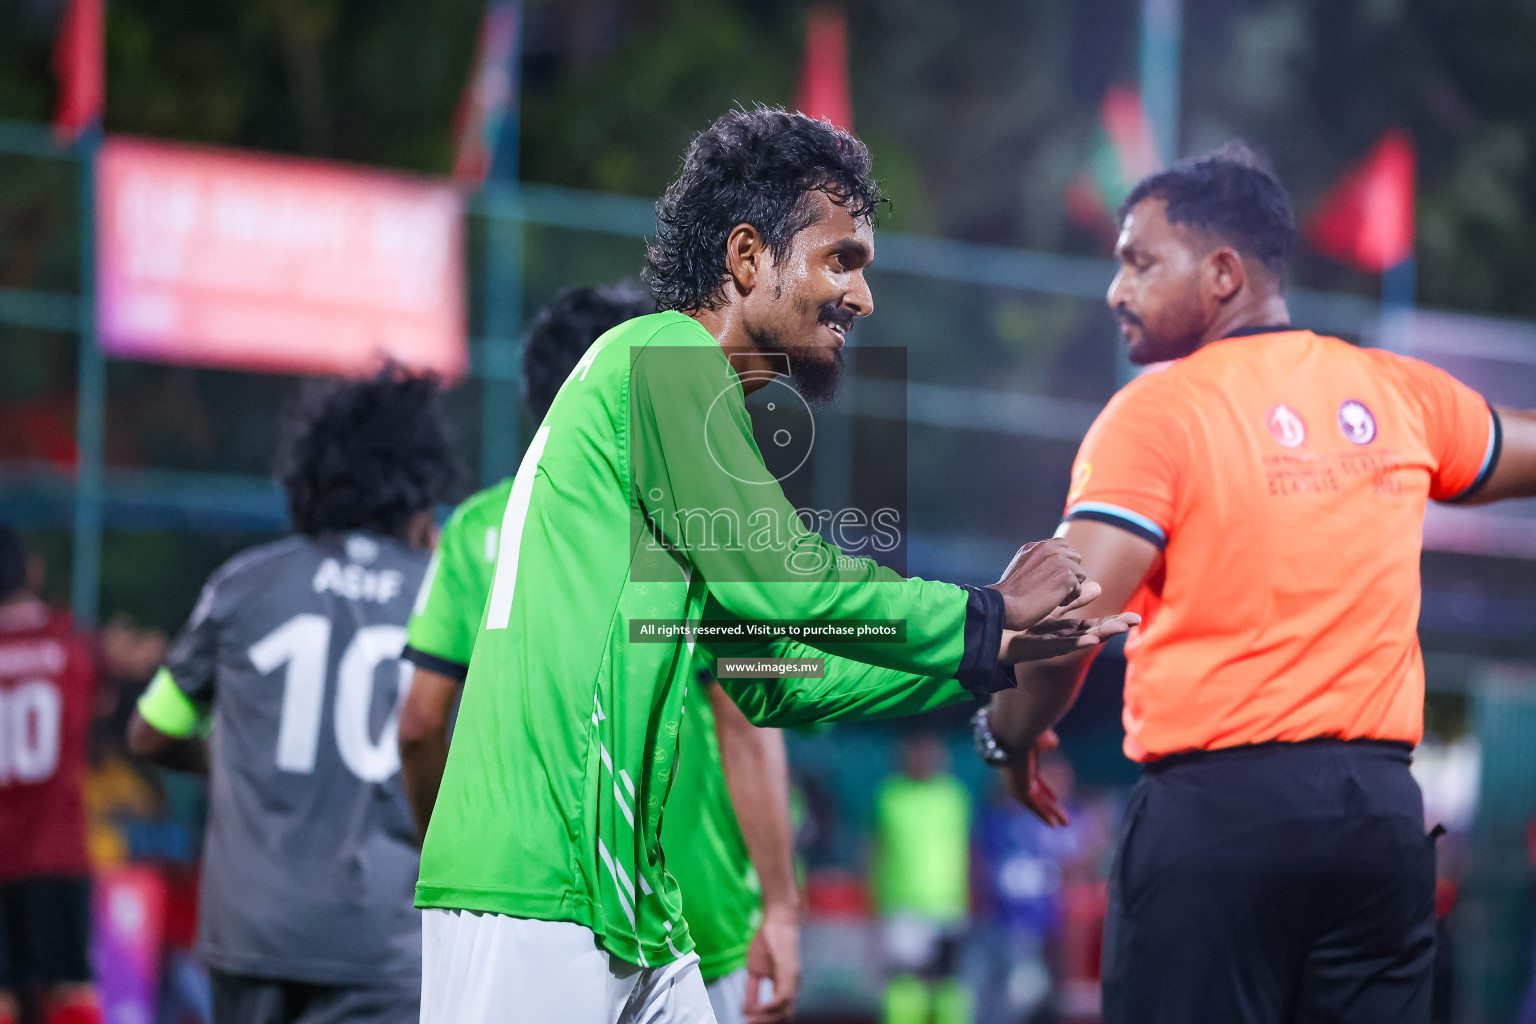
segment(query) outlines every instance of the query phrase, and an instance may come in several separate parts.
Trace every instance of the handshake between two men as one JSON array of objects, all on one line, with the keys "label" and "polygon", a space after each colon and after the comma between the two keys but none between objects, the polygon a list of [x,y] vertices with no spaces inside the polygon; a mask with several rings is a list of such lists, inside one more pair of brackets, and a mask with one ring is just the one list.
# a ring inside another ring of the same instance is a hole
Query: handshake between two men
[{"label": "handshake between two men", "polygon": [[1005,600],[1005,625],[998,660],[1010,664],[1054,658],[1099,645],[1141,623],[1139,614],[1123,613],[1100,618],[1080,618],[1072,614],[1095,600],[1102,593],[1099,583],[1087,579],[1079,553],[1063,540],[1054,539],[1022,545],[997,583],[991,585]]}]

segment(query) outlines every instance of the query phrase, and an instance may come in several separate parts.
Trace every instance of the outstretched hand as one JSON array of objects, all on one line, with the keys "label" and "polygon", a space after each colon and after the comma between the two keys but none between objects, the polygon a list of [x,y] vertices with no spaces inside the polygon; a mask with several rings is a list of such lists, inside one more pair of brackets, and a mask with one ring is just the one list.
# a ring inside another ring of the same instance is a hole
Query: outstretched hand
[{"label": "outstretched hand", "polygon": [[[1136,613],[1123,613],[1101,618],[1081,619],[1065,614],[1072,609],[1064,607],[1025,630],[1004,630],[998,660],[1009,664],[1050,659],[1100,645],[1113,637],[1127,632],[1142,620]],[[1098,585],[1090,583],[1084,589],[1084,594]]]},{"label": "outstretched hand", "polygon": [[1053,730],[1047,730],[1039,736],[1026,755],[1016,759],[1002,768],[1008,793],[1051,827],[1064,827],[1070,823],[1069,817],[1051,786],[1041,776],[1039,770],[1039,754],[1053,751],[1059,747],[1059,739]]},{"label": "outstretched hand", "polygon": [[1005,608],[1004,625],[1009,630],[1026,630],[1057,610],[1072,610],[1098,597],[1098,584],[1087,583],[1079,554],[1063,540],[1052,539],[1022,545],[998,582],[990,586],[1004,597]]}]

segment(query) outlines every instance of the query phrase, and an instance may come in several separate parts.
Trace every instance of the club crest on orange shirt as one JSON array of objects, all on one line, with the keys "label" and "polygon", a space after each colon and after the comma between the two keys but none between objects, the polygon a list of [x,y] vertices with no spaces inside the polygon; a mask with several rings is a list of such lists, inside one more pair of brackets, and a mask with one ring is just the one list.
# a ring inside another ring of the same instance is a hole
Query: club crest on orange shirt
[{"label": "club crest on orange shirt", "polygon": [[1287,448],[1296,448],[1305,443],[1307,436],[1305,423],[1300,414],[1287,404],[1282,402],[1271,407],[1266,416],[1266,425],[1271,436],[1277,443]]},{"label": "club crest on orange shirt", "polygon": [[1366,445],[1375,439],[1377,431],[1376,422],[1372,413],[1365,404],[1357,400],[1350,399],[1343,402],[1339,407],[1337,415],[1339,427],[1345,439],[1356,445]]},{"label": "club crest on orange shirt", "polygon": [[1069,505],[1075,502],[1087,485],[1092,475],[1092,464],[1088,461],[1080,461],[1073,468],[1067,500]]}]

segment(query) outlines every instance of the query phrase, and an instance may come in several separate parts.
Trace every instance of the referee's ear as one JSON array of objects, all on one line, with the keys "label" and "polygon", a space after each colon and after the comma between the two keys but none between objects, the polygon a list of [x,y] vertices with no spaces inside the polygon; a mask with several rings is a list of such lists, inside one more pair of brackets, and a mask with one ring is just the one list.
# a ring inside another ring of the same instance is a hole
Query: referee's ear
[{"label": "referee's ear", "polygon": [[1208,295],[1218,303],[1225,304],[1240,294],[1248,281],[1248,269],[1241,255],[1232,246],[1219,246],[1206,255],[1204,261],[1203,284]]}]

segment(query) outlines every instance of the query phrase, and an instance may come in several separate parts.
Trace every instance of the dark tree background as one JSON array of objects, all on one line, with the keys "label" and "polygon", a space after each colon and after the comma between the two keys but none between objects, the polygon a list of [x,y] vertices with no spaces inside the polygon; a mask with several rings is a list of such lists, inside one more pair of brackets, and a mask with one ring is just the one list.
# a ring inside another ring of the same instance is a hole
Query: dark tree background
[{"label": "dark tree background", "polygon": [[[1536,131],[1536,11],[1527,0],[1185,0],[1182,146],[1189,153],[1240,135],[1269,154],[1304,210],[1389,126],[1407,126],[1421,147],[1419,298],[1428,304],[1536,317],[1536,289],[1530,287],[1536,190],[1531,157]],[[849,0],[856,119],[895,200],[891,226],[967,239],[1079,253],[1100,252],[1103,238],[1067,223],[1060,197],[1086,160],[1104,87],[1135,80],[1137,0],[974,0],[939,5],[919,0]],[[107,129],[443,172],[450,159],[451,123],[472,54],[483,4],[473,0],[109,0]],[[806,3],[776,0],[536,0],[527,5],[522,169],[528,179],[650,196],[666,183],[689,136],[729,104],[792,100]],[[55,93],[47,59],[62,0],[0,0],[0,117],[46,119]],[[1370,292],[1377,283],[1306,255],[1297,272],[1303,284]],[[18,216],[0,192],[0,218]]]}]

